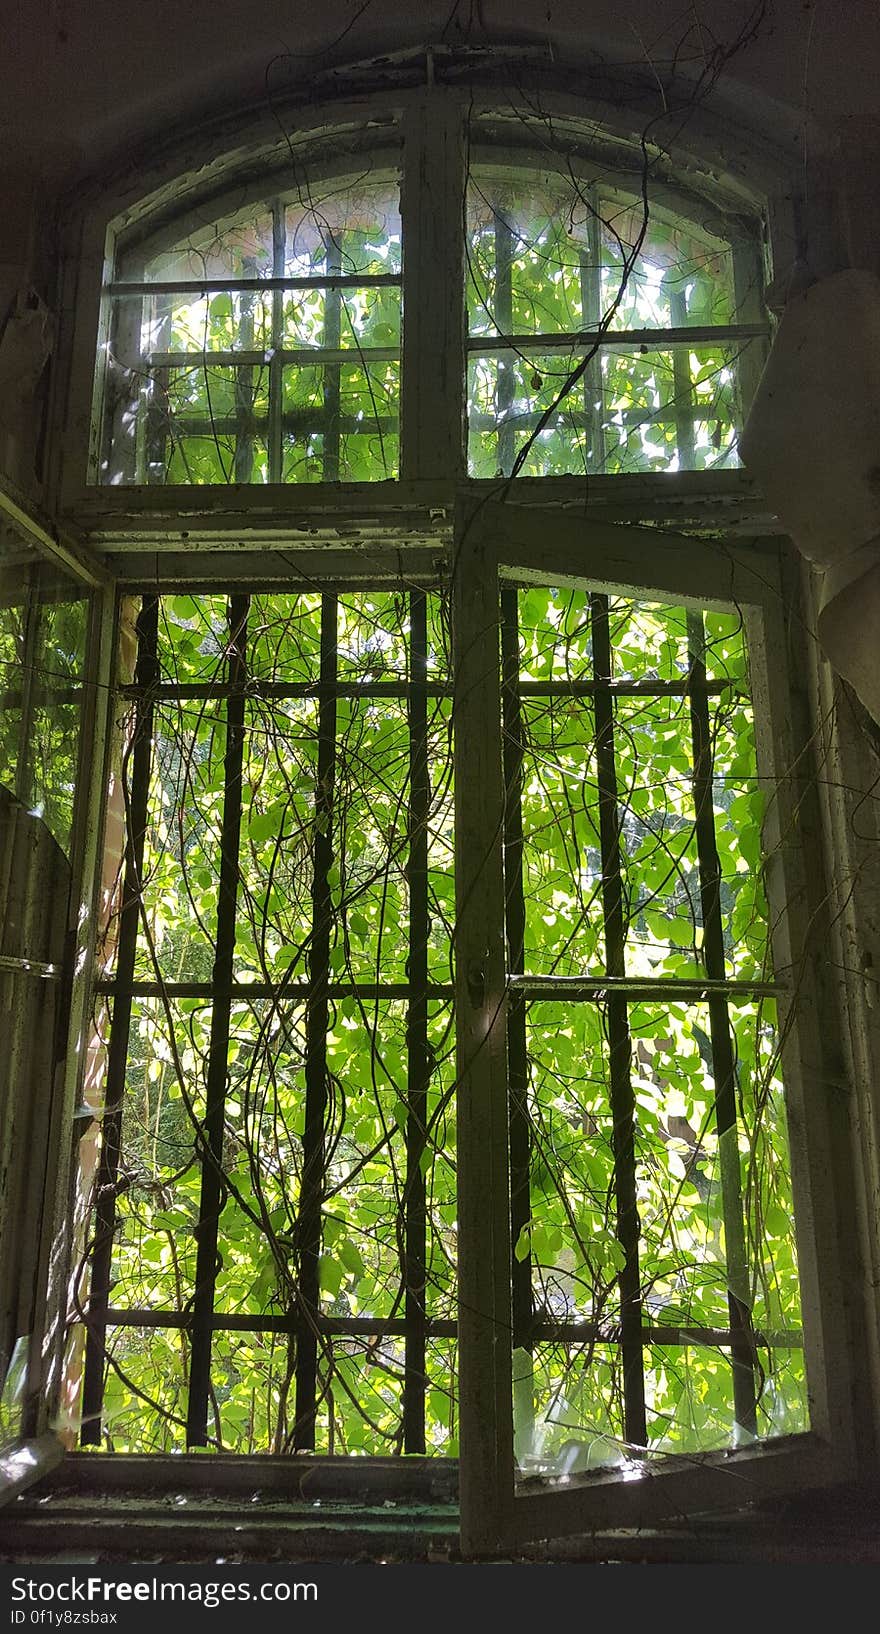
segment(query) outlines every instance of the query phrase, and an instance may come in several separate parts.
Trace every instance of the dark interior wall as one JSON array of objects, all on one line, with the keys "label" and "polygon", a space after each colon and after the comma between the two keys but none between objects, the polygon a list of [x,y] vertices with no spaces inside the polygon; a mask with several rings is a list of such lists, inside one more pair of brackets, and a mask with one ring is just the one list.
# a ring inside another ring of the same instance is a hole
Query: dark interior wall
[{"label": "dark interior wall", "polygon": [[[840,191],[841,165],[848,178],[844,214],[850,221],[845,258],[863,265],[880,264],[877,177],[880,172],[880,123],[875,110],[880,51],[880,10],[872,0],[592,0],[404,0],[258,0],[0,0],[0,331],[17,296],[33,285],[52,303],[55,296],[55,230],[61,201],[71,199],[82,179],[145,154],[171,130],[223,109],[266,102],[304,85],[319,69],[425,43],[527,42],[567,69],[579,64],[622,66],[657,84],[658,107],[671,70],[694,80],[713,75],[719,54],[739,43],[713,86],[707,106],[765,137],[801,168],[814,196]],[[37,430],[3,375],[0,337],[0,469],[32,487]]]}]

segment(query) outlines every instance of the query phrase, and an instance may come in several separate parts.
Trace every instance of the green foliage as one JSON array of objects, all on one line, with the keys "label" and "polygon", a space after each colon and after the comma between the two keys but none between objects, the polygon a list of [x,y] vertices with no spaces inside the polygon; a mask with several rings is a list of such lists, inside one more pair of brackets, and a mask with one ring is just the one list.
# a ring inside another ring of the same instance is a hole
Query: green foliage
[{"label": "green foliage", "polygon": [[[335,602],[335,759],[332,790],[318,790],[321,622],[332,602],[314,594],[260,594],[250,598],[234,978],[261,987],[233,995],[228,1041],[210,1423],[215,1442],[231,1450],[285,1450],[292,1427],[295,1342],[284,1333],[224,1331],[223,1319],[285,1317],[297,1308],[309,1044],[306,1000],[313,977],[316,840],[330,838],[329,1007],[325,1046],[320,1313],[391,1323],[405,1311],[406,1211],[414,1185],[425,1183],[425,1303],[430,1320],[456,1316],[456,1184],[454,1022],[448,994],[434,992],[427,1003],[428,1086],[421,1139],[414,1139],[407,984],[411,975],[411,733],[404,683],[412,668],[409,597],[385,589],[341,594]],[[623,1434],[620,1276],[626,1262],[616,1217],[603,859],[599,814],[591,595],[532,585],[519,591],[525,969],[532,975],[594,977],[600,990],[586,1001],[531,1000],[525,1027],[531,1152],[528,1219],[513,1247],[545,1323],[592,1325],[594,1338],[537,1341],[517,1375],[517,1446],[524,1469],[560,1470],[559,1460],[620,1461]],[[807,1420],[777,1015],[770,999],[740,992],[727,1012],[736,1066],[737,1129],[719,1137],[711,1019],[706,1002],[686,988],[627,1002],[649,1437],[655,1449],[689,1452],[736,1441],[729,1346],[730,1216],[722,1185],[722,1141],[733,1151],[746,1249],[746,1304],[757,1337],[759,1434],[803,1429]],[[703,904],[696,838],[688,620],[684,608],[622,598],[607,605],[612,652],[615,789],[626,975],[647,982],[697,982],[705,976]],[[128,1068],[112,1304],[186,1315],[194,1299],[211,1001],[206,997],[136,999]],[[216,936],[226,734],[223,697],[181,697],[156,707],[138,977],[210,984]],[[760,868],[762,807],[741,622],[736,612],[704,618],[726,974],[756,984],[769,978],[768,923]],[[392,1334],[322,1336],[318,1364],[319,1450],[376,1454],[400,1449],[404,1339]],[[189,1338],[175,1329],[121,1327],[108,1337],[107,1444],[144,1451],[183,1447]],[[450,661],[445,603],[428,596],[426,967],[432,984],[449,984],[454,922]],[[170,595],[160,599],[161,675],[202,688],[227,676],[228,616],[223,597]],[[431,1338],[425,1388],[428,1450],[457,1449],[455,1345]]]}]

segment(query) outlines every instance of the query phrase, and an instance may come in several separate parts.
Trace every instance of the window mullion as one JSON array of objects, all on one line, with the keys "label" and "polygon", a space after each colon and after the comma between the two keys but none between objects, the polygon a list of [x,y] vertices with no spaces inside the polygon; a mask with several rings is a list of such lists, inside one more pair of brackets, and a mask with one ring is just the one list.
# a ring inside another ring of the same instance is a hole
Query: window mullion
[{"label": "window mullion", "polygon": [[464,107],[446,93],[430,92],[407,113],[404,132],[404,164],[401,205],[404,251],[402,289],[403,311],[401,407],[401,475],[406,479],[439,479],[454,483],[464,472],[465,317],[464,312],[464,202],[466,175]]},{"label": "window mullion", "polygon": [[106,1335],[116,1214],[116,1193],[119,1167],[122,1113],[126,1082],[133,1001],[132,991],[138,936],[153,745],[154,690],[157,680],[158,597],[145,597],[138,620],[139,647],[136,676],[138,691],[131,755],[131,789],[127,811],[125,865],[119,922],[113,1005],[105,1083],[101,1154],[95,1185],[96,1203],[84,1373],[81,1443],[98,1446],[101,1439]]},{"label": "window mullion", "polygon": [[333,859],[333,826],[337,717],[337,637],[338,597],[328,593],[322,597],[320,652],[320,690],[313,849],[312,924],[309,950],[309,992],[306,1005],[305,1094],[303,1149],[297,1228],[299,1288],[295,1385],[295,1420],[294,1445],[297,1450],[314,1449],[317,1409],[318,1316],[320,1305],[320,1261],[323,1199],[325,1184],[325,1123],[327,1107],[327,1045],[331,938],[333,909],[330,876]]},{"label": "window mullion", "polygon": [[206,1444],[219,1219],[225,1199],[222,1176],[225,1103],[228,1079],[229,1043],[240,863],[239,856],[242,808],[248,596],[232,595],[229,605],[228,685],[221,846],[211,1024],[207,1070],[205,1114],[200,1145],[202,1167],[195,1282],[192,1317],[192,1343],[187,1421],[187,1443],[194,1446]]},{"label": "window mullion", "polygon": [[[755,1379],[755,1345],[750,1316],[750,1286],[737,1132],[737,1088],[736,1067],[725,995],[711,992],[707,997],[715,1088],[715,1116],[717,1129],[728,1286],[735,1413],[737,1424],[750,1435],[757,1434]],[[706,685],[705,642],[702,614],[692,613],[687,619],[690,672],[689,692],[693,754],[693,780],[696,834],[703,926],[703,957],[708,978],[724,982],[726,967],[720,893],[721,875],[714,828],[712,733]]]},{"label": "window mullion", "polygon": [[[624,1388],[624,1424],[627,1441],[639,1445],[647,1444],[639,1251],[640,1228],[637,1207],[634,1112],[627,998],[622,994],[610,993],[607,1000],[607,1018],[617,1232],[625,1260],[619,1277]],[[594,702],[600,838],[602,862],[602,893],[607,975],[621,979],[625,974],[625,915],[620,850],[620,818],[614,738],[614,704],[609,689],[597,685]],[[612,680],[608,598],[598,594],[591,596],[591,627],[595,681]]]}]

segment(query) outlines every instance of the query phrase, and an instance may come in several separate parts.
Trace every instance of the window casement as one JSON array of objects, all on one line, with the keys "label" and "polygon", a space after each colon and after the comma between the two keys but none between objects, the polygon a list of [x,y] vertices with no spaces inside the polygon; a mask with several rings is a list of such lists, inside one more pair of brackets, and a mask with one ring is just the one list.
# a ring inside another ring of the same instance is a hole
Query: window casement
[{"label": "window casement", "polygon": [[844,1265],[849,1221],[840,1118],[824,1082],[834,1013],[816,970],[824,907],[815,835],[796,592],[786,554],[737,468],[737,435],[766,346],[760,213],[742,188],[683,187],[663,155],[589,132],[568,112],[537,140],[538,116],[438,87],[399,96],[367,124],[326,122],[176,195],[170,178],[116,216],[100,280],[83,288],[60,495],[115,577],[125,661],[106,724],[113,746],[93,775],[92,830],[105,768],[105,927],[81,1054],[101,1138],[89,1226],[72,1253],[72,1340],[60,1388],[83,1447],[458,1458],[462,1545],[471,1554],[604,1526],[635,1526],[845,1478],[854,1469],[853,1384]]},{"label": "window casement", "polygon": [[532,508],[482,504],[462,512],[453,544],[404,579],[390,557],[383,580],[322,580],[318,556],[307,589],[143,592],[124,781],[128,842],[114,965],[97,989],[108,1070],[93,1242],[78,1269],[75,1304],[87,1328],[81,1442],[123,1450],[460,1455],[462,1531],[473,1547],[580,1529],[606,1514],[641,1521],[685,1505],[691,1480],[703,1505],[726,1504],[741,1460],[753,1495],[835,1473],[845,1413],[823,1368],[821,1334],[839,1322],[832,1238],[791,1240],[790,1218],[821,1167],[823,1109],[806,1093],[811,969],[798,941],[804,890],[793,825],[780,673],[764,674],[781,629],[782,584],[775,561],[645,530],[588,527]]}]

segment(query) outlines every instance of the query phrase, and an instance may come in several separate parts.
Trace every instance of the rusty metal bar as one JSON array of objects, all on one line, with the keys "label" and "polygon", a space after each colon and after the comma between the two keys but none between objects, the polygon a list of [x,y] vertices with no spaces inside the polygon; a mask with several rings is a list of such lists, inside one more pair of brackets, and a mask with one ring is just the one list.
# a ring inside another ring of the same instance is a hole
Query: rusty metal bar
[{"label": "rusty metal bar", "polygon": [[[526,917],[523,877],[523,842],[522,799],[524,735],[519,693],[518,591],[514,585],[501,586],[502,741],[505,796],[504,841],[505,900],[508,980],[523,975]],[[511,1194],[512,1289],[513,1349],[528,1349],[532,1330],[532,1255],[517,1256],[519,1239],[530,1218],[530,1159],[531,1139],[528,1106],[528,1078],[525,994],[510,986],[507,1013]]]},{"label": "rusty metal bar", "polygon": [[[520,680],[519,696],[532,698],[591,697],[600,689],[616,696],[674,696],[687,697],[689,690],[688,676],[682,676],[681,681],[616,681],[600,683],[593,679],[578,679],[543,682]],[[157,701],[216,698],[228,696],[229,688],[224,682],[199,683],[160,682],[151,692]],[[317,682],[288,683],[264,681],[254,677],[247,685],[250,697],[277,700],[318,697],[321,690]],[[406,698],[409,694],[409,682],[401,681],[339,683],[336,690],[338,698]],[[706,691],[709,696],[743,691],[737,681],[720,679],[706,681]],[[425,690],[428,697],[452,697],[452,684],[438,681],[426,681]],[[122,689],[124,696],[136,696],[138,689],[135,684]],[[356,585],[355,590],[369,589],[369,586]],[[0,701],[13,694],[0,694]]]},{"label": "rusty metal bar", "polygon": [[297,1227],[299,1285],[295,1387],[294,1450],[314,1449],[317,1411],[317,1319],[320,1301],[319,1267],[322,1230],[322,1208],[325,1179],[325,1138],[329,967],[333,908],[329,877],[333,859],[333,828],[337,711],[337,597],[330,593],[323,595],[320,644],[320,674],[321,692],[318,715],[318,750],[313,849],[312,924],[309,954],[309,994],[306,1002],[305,1113],[301,1183]]},{"label": "rusty metal bar", "polygon": [[[562,1345],[600,1343],[613,1346],[620,1343],[620,1326],[612,1323],[568,1322],[537,1312],[531,1326],[531,1341]],[[642,1335],[644,1344],[697,1345],[729,1349],[735,1337],[729,1328],[643,1324]],[[336,1317],[320,1313],[315,1323],[319,1333],[342,1337],[403,1337],[407,1330],[406,1318]],[[297,1324],[295,1314],[272,1313],[261,1315],[215,1312],[211,1320],[214,1332],[291,1333]],[[108,1326],[189,1330],[192,1322],[191,1314],[183,1311],[109,1307]],[[755,1345],[764,1349],[801,1349],[804,1343],[801,1330],[754,1330]],[[454,1338],[457,1333],[457,1321],[443,1318],[426,1318],[426,1333],[433,1338]]]},{"label": "rusty metal bar", "polygon": [[271,291],[337,289],[388,286],[400,286],[401,274],[345,274],[333,272],[301,277],[286,277],[190,280],[145,282],[133,281],[115,281],[107,285],[105,292],[111,299],[140,296],[206,295],[210,293],[234,293]]},{"label": "rusty metal bar", "polygon": [[230,598],[228,670],[231,687],[227,709],[221,847],[211,1025],[206,1085],[206,1108],[202,1131],[201,1160],[202,1164],[187,1422],[187,1444],[193,1446],[206,1445],[211,1358],[212,1319],[217,1269],[218,1227],[225,1199],[222,1171],[224,1125],[237,908],[242,800],[248,596],[235,595]]},{"label": "rusty metal bar", "polygon": [[[619,1276],[625,1436],[630,1443],[647,1444],[639,1251],[640,1226],[637,1209],[633,1090],[631,1080],[631,1046],[626,995],[611,991],[606,1001],[617,1234],[626,1259]],[[620,825],[614,733],[613,702],[608,692],[598,689],[595,699],[596,749],[606,967],[610,977],[624,978],[626,930],[620,848]],[[612,671],[608,597],[595,594],[590,597],[593,659],[596,679],[610,679]]]},{"label": "rusty metal bar", "polygon": [[430,1069],[428,1037],[428,824],[430,805],[427,700],[427,597],[424,591],[412,591],[409,598],[410,620],[409,774],[408,841],[409,942],[407,972],[410,989],[407,1013],[407,1094],[404,1253],[405,1291],[405,1371],[403,1397],[404,1452],[425,1452],[427,1225],[426,1218],[426,1183],[422,1162],[426,1147]]}]

